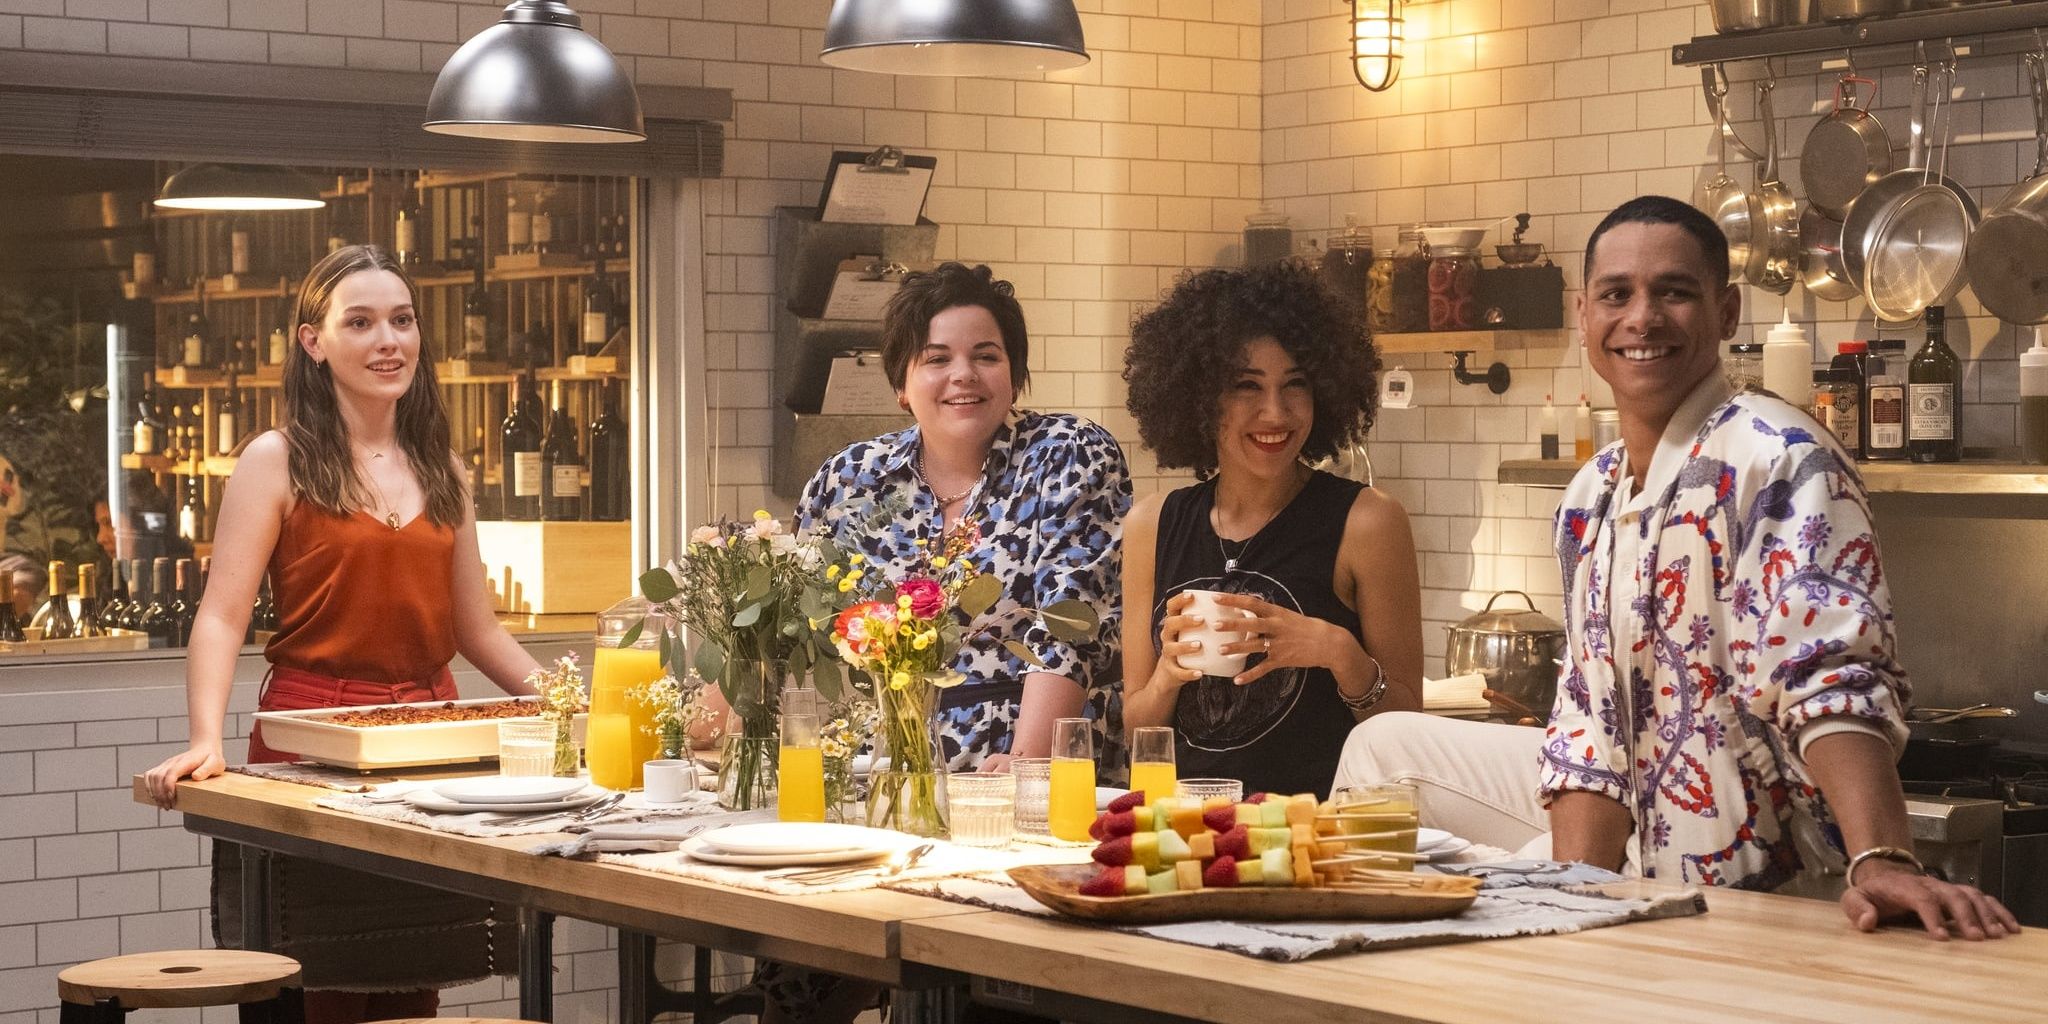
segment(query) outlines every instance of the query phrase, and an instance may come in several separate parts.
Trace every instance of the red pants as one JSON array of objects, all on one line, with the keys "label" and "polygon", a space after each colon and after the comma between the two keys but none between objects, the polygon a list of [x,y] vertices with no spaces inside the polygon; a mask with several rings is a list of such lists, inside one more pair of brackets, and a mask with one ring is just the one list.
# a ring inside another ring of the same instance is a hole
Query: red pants
[{"label": "red pants", "polygon": [[[273,666],[259,695],[258,711],[303,710],[333,707],[403,703],[457,699],[458,695],[451,673],[445,666],[424,681],[390,684],[340,679],[282,666]],[[438,989],[375,993],[317,990],[305,992],[305,1024],[360,1024],[364,1022],[437,1016],[439,1005]],[[269,748],[261,742],[259,724],[251,729],[247,763],[278,763],[296,760],[294,755]]]}]

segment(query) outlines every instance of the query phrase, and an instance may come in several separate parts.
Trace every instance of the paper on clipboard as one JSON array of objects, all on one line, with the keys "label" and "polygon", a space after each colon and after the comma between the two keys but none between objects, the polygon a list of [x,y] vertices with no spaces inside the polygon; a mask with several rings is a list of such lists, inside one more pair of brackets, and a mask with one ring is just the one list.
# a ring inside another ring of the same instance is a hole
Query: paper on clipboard
[{"label": "paper on clipboard", "polygon": [[892,415],[901,412],[895,391],[890,386],[882,368],[879,355],[866,354],[837,356],[833,358],[820,412],[829,415]]},{"label": "paper on clipboard", "polygon": [[824,319],[878,321],[882,319],[887,303],[896,293],[908,268],[901,264],[885,262],[878,257],[857,256],[840,262],[822,315]]},{"label": "paper on clipboard", "polygon": [[884,146],[871,153],[833,152],[819,209],[820,222],[913,225],[919,219],[936,165],[936,157],[905,155],[896,147]]}]

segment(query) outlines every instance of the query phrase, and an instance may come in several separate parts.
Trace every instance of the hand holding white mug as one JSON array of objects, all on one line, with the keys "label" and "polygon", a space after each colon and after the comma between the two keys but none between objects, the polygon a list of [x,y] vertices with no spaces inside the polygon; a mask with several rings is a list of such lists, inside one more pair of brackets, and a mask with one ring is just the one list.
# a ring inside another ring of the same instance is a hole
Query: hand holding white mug
[{"label": "hand holding white mug", "polygon": [[1192,648],[1177,658],[1179,668],[1199,674],[1232,677],[1243,671],[1246,658],[1253,648],[1233,649],[1231,645],[1240,645],[1245,636],[1243,628],[1230,628],[1251,617],[1251,612],[1230,605],[1226,600],[1237,596],[1209,590],[1188,590],[1175,597],[1188,599],[1185,609],[1190,625],[1179,632],[1179,639]]},{"label": "hand holding white mug", "polygon": [[1201,648],[1200,643],[1187,635],[1189,631],[1198,628],[1200,621],[1187,611],[1193,599],[1188,592],[1173,594],[1167,601],[1165,607],[1166,616],[1161,619],[1159,631],[1160,647],[1151,682],[1172,689],[1200,678],[1201,672],[1181,667],[1180,658],[1196,654]]}]

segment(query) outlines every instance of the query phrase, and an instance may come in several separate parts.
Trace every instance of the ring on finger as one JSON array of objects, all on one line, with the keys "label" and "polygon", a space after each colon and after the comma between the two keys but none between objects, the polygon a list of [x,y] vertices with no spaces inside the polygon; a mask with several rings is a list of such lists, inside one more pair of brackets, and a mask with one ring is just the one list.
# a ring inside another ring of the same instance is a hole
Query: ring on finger
[{"label": "ring on finger", "polygon": [[1272,641],[1270,637],[1266,637],[1261,639],[1261,647],[1262,651],[1270,651],[1272,645]]}]

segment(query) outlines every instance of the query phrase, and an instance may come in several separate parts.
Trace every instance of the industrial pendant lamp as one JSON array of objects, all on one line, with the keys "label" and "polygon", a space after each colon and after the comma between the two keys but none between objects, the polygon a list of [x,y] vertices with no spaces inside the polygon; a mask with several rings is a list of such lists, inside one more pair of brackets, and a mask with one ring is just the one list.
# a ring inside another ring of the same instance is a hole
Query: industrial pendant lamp
[{"label": "industrial pendant lamp", "polygon": [[845,69],[890,74],[937,76],[1001,76],[1029,74],[1075,68],[1088,62],[1080,20],[1072,0],[834,0],[820,56],[825,64]]},{"label": "industrial pendant lamp", "polygon": [[166,180],[154,202],[156,206],[175,209],[222,211],[267,211],[315,209],[326,205],[314,181],[290,168],[277,166],[201,163],[182,168]]},{"label": "industrial pendant lamp", "polygon": [[1351,0],[1353,11],[1352,23],[1353,69],[1358,82],[1370,91],[1384,91],[1393,85],[1399,74],[1405,42],[1404,0]]},{"label": "industrial pendant lamp", "polygon": [[646,138],[639,100],[630,79],[608,48],[581,29],[581,19],[567,5],[553,0],[516,0],[505,8],[499,22],[469,39],[443,66],[432,88],[423,128],[443,134],[515,141],[586,143],[638,142]]}]

